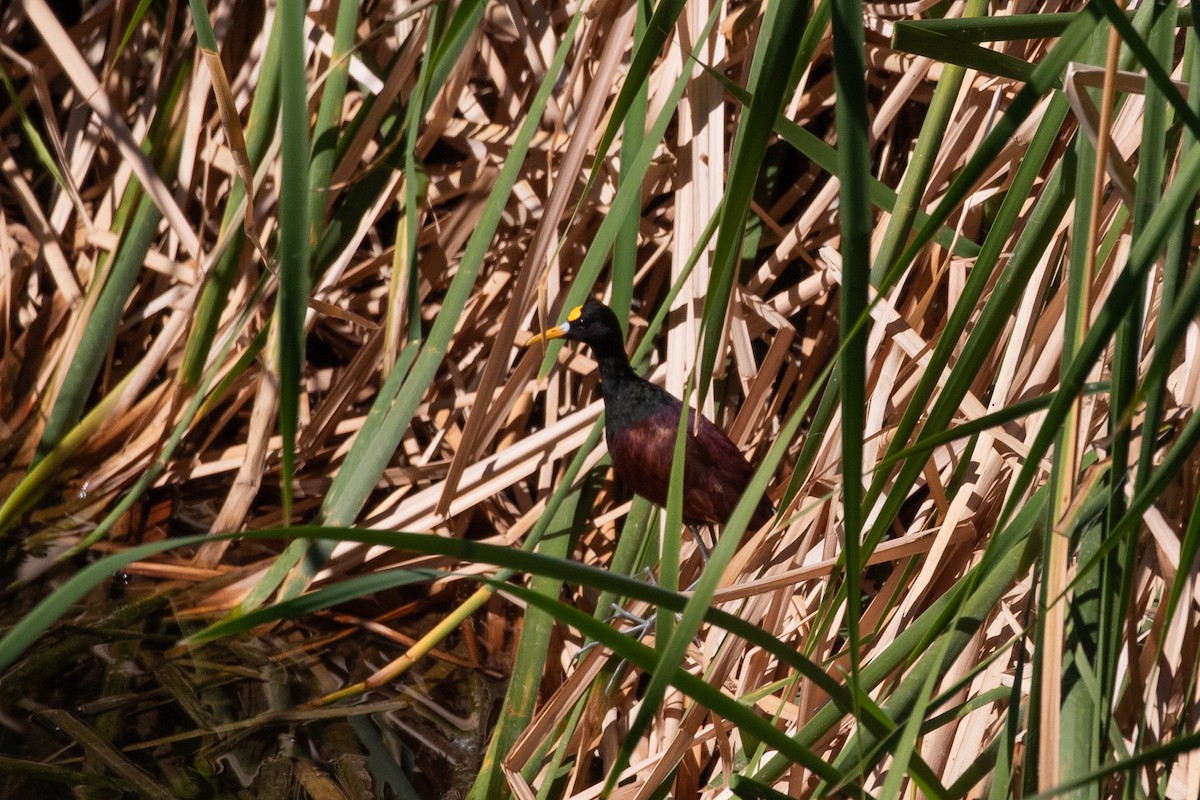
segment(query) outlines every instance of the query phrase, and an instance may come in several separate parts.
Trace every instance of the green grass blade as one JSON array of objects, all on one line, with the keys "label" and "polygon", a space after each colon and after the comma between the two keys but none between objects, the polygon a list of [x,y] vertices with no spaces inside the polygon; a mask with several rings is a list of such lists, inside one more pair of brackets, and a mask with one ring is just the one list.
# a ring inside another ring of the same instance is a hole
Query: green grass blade
[{"label": "green grass blade", "polygon": [[35,459],[40,460],[61,443],[67,433],[81,418],[119,326],[122,312],[141,272],[163,216],[152,200],[143,195],[138,200],[134,217],[119,246],[110,271],[87,323],[74,358],[67,367],[62,389],[46,423]]},{"label": "green grass blade", "polygon": [[839,289],[839,338],[842,348],[838,363],[841,392],[842,509],[844,525],[843,554],[846,571],[846,628],[850,668],[847,680],[853,696],[857,697],[856,682],[862,659],[858,625],[862,612],[860,594],[857,589],[862,571],[860,548],[865,514],[862,480],[868,326],[857,324],[866,317],[871,259],[870,247],[872,224],[867,190],[870,160],[868,139],[870,134],[866,97],[864,39],[860,4],[851,0],[833,0],[833,37],[840,182],[839,198],[842,251],[842,280]]},{"label": "green grass blade", "polygon": [[897,50],[915,55],[930,57],[962,69],[972,69],[988,74],[1020,81],[1032,80],[1036,68],[1036,64],[950,36],[923,26],[901,21],[896,24],[893,35],[892,44]]},{"label": "green grass blade", "polygon": [[279,428],[282,439],[281,454],[281,487],[284,520],[290,521],[295,469],[300,387],[304,357],[304,324],[310,280],[309,197],[309,172],[310,154],[305,61],[304,8],[297,4],[284,4],[279,10],[283,27],[281,34],[281,65],[282,175],[279,216],[279,286],[276,308],[277,337],[276,341],[279,388]]}]

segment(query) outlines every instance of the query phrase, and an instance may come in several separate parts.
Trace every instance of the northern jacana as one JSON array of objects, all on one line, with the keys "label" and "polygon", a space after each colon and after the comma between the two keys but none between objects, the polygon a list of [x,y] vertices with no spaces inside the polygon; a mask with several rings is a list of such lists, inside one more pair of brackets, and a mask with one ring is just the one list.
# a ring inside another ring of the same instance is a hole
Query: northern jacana
[{"label": "northern jacana", "polygon": [[[525,346],[557,338],[589,344],[599,364],[601,387],[606,413],[606,438],[616,475],[635,492],[661,507],[666,506],[674,448],[683,403],[664,389],[637,375],[630,366],[617,317],[609,307],[593,299],[570,311],[565,322],[531,338]],[[755,471],[729,437],[708,419],[689,408],[683,484],[683,519],[689,526],[726,524]],[[764,496],[757,505],[749,526],[756,529],[767,523],[776,511]]]}]

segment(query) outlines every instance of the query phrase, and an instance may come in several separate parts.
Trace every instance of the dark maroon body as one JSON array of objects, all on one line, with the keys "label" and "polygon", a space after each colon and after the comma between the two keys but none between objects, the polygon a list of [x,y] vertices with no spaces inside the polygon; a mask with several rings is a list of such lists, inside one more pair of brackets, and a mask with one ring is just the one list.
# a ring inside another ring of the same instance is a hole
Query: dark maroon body
[{"label": "dark maroon body", "polygon": [[[753,468],[725,433],[701,415],[697,426],[695,411],[690,408],[683,478],[683,520],[690,524],[722,525],[727,522],[753,473]],[[660,409],[638,421],[608,432],[608,444],[616,474],[632,490],[662,507],[666,507],[676,434],[681,404],[677,401]],[[775,511],[764,497],[759,503],[750,522],[750,529],[758,528],[770,521]]]}]

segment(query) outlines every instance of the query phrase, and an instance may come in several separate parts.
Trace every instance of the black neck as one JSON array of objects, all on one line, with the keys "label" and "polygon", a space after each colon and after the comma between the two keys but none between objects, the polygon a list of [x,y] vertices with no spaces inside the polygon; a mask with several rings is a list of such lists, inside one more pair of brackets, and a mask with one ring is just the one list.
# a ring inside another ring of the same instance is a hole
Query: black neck
[{"label": "black neck", "polygon": [[618,333],[590,344],[594,355],[598,362],[602,382],[607,385],[612,386],[630,378],[636,377],[631,367],[622,342]]}]

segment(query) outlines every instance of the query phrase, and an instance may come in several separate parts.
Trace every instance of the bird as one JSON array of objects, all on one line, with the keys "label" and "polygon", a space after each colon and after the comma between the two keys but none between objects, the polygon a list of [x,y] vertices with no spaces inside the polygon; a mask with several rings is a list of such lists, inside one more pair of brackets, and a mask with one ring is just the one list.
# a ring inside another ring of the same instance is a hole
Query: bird
[{"label": "bird", "polygon": [[[683,401],[634,372],[628,360],[617,315],[610,308],[592,297],[569,312],[566,321],[528,339],[526,348],[547,340],[562,339],[589,345],[599,365],[602,396],[606,413],[605,434],[615,474],[630,490],[663,508],[666,504],[675,444]],[[698,545],[704,550],[697,527],[725,525],[755,472],[741,451],[718,426],[689,407],[683,482],[683,520],[692,531]],[[765,496],[757,503],[749,525],[756,530],[774,518],[775,508]]]}]

